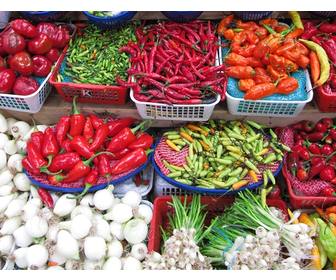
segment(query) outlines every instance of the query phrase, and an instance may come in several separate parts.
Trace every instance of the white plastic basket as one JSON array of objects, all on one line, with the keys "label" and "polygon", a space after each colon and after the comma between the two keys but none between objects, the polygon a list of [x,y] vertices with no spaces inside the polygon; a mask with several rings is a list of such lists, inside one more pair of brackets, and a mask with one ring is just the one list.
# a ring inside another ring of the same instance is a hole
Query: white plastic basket
[{"label": "white plastic basket", "polygon": [[[170,120],[189,121],[205,121],[209,120],[215,107],[220,101],[220,97],[221,96],[217,95],[216,101],[210,104],[185,105],[170,105],[159,103],[144,102],[136,100],[134,96],[132,88],[130,91],[130,96],[132,100],[135,104],[138,112],[142,119]],[[220,54],[221,48],[217,52],[216,61],[216,65],[220,65]]]},{"label": "white plastic basket", "polygon": [[313,96],[313,92],[311,83],[308,71],[306,69],[305,73],[306,77],[306,82],[307,100],[303,101],[283,101],[259,100],[255,101],[232,97],[227,91],[226,94],[226,98],[228,107],[228,111],[233,115],[261,116],[278,117],[292,117],[297,115],[303,110],[304,106],[312,100]]},{"label": "white plastic basket", "polygon": [[51,90],[51,86],[48,81],[51,75],[51,72],[44,80],[37,91],[35,93],[25,96],[10,94],[0,94],[0,109],[4,109],[14,111],[18,111],[30,113],[35,113],[39,112],[41,108],[49,94]]}]

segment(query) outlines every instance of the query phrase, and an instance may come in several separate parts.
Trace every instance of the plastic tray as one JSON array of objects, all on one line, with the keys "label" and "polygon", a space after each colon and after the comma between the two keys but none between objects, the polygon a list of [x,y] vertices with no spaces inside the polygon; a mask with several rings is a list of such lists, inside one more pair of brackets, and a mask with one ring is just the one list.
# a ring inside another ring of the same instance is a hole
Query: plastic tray
[{"label": "plastic tray", "polygon": [[[40,85],[37,91],[31,94],[26,96],[10,94],[0,94],[0,109],[3,109],[13,111],[19,111],[29,113],[35,113],[39,112],[48,96],[51,90],[51,85],[49,84],[49,80],[52,74],[52,71],[43,81]],[[66,24],[71,30],[71,36],[75,35],[76,30],[76,26],[71,24]],[[60,57],[58,61],[60,63]]]},{"label": "plastic tray", "polygon": [[88,21],[92,24],[96,25],[99,28],[103,30],[108,30],[122,27],[122,25],[126,23],[132,19],[135,15],[138,12],[124,11],[123,11],[118,14],[114,16],[109,16],[101,17],[95,16],[86,11],[83,11],[84,15],[88,18]]},{"label": "plastic tray", "polygon": [[72,102],[74,96],[78,96],[77,101],[81,103],[108,104],[122,105],[126,103],[127,93],[128,95],[128,89],[125,87],[113,85],[110,86],[104,85],[84,84],[68,82],[58,82],[57,77],[59,73],[60,68],[66,56],[67,51],[67,47],[63,52],[53,71],[50,79],[50,83],[55,87],[58,93],[62,96],[64,100],[68,102]]},{"label": "plastic tray", "polygon": [[[165,196],[154,199],[154,208],[153,215],[150,226],[148,244],[148,251],[151,252],[153,251],[160,252],[162,238],[161,235],[161,227],[166,228],[168,224],[168,218],[167,213],[172,212],[172,207],[167,203],[172,201],[171,196]],[[211,218],[215,217],[217,215],[221,215],[226,207],[232,204],[235,198],[229,197],[212,197],[202,196],[201,199],[201,203],[207,205],[206,210],[208,213],[207,217],[206,222],[209,222]],[[287,208],[285,202],[279,199],[267,199],[267,204],[270,206],[279,208],[283,213],[288,220]],[[190,196],[188,200],[190,202],[191,198]],[[181,196],[181,201],[183,198]]]},{"label": "plastic tray", "polygon": [[[130,91],[130,96],[132,100],[135,104],[138,112],[140,116],[144,119],[170,120],[189,121],[205,121],[209,120],[215,107],[220,101],[221,98],[218,94],[216,101],[210,104],[188,105],[170,105],[159,103],[144,102],[136,100],[134,96],[132,88]],[[220,48],[217,53],[216,61],[216,65],[220,65]]]},{"label": "plastic tray", "polygon": [[284,164],[282,171],[283,176],[284,176],[288,191],[290,203],[293,208],[296,209],[309,208],[313,208],[317,207],[324,208],[329,206],[336,205],[336,197],[329,197],[307,196],[300,196],[295,193],[288,175],[288,170],[286,164]]},{"label": "plastic tray", "polygon": [[[260,181],[243,187],[238,190],[234,191],[230,191],[227,189],[221,189],[219,188],[215,189],[211,189],[203,188],[196,186],[192,186],[180,183],[171,178],[168,177],[162,173],[159,167],[156,163],[154,157],[155,156],[152,156],[151,160],[154,168],[155,172],[167,182],[172,185],[174,186],[182,189],[189,192],[195,192],[208,195],[233,195],[239,192],[240,191],[247,190],[245,189],[253,190],[259,187],[263,184],[262,180]],[[279,166],[275,172],[274,171],[273,175],[276,176],[280,173],[283,163],[281,162]]]},{"label": "plastic tray", "polygon": [[[127,174],[126,175],[111,181],[96,185],[92,186],[89,190],[89,192],[94,192],[104,188],[109,184],[117,185],[131,178],[146,168],[150,161],[152,156],[152,152],[148,157],[147,162],[140,167]],[[70,188],[56,186],[42,183],[38,181],[33,177],[25,170],[24,171],[24,172],[28,177],[33,185],[46,189],[50,191],[66,193],[81,193],[84,189],[84,187],[80,187]]]}]

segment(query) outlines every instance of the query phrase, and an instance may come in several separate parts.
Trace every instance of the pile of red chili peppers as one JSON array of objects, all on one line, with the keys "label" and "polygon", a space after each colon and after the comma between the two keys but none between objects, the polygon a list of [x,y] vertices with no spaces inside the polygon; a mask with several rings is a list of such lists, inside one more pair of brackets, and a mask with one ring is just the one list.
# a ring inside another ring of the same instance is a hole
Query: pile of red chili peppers
[{"label": "pile of red chili peppers", "polygon": [[332,196],[336,194],[336,120],[328,118],[324,118],[315,124],[309,121],[303,121],[293,125],[292,126],[296,133],[294,138],[295,142],[292,152],[288,155],[287,162],[288,168],[293,175],[297,177],[301,181],[305,181],[313,179],[319,179],[330,183],[330,187],[324,189],[321,194],[323,196]]},{"label": "pile of red chili peppers", "polygon": [[316,88],[317,93],[327,95],[327,96],[332,95],[336,96],[336,66],[335,68],[336,62],[336,21],[330,22],[326,21],[322,23],[318,21],[306,21],[304,24],[304,32],[301,37],[304,39],[311,40],[320,45],[324,49],[327,54],[330,61],[332,62],[330,66],[331,66],[329,79],[326,83],[321,86]]},{"label": "pile of red chili peppers", "polygon": [[147,160],[147,156],[148,150],[153,143],[153,137],[147,133],[141,131],[146,123],[145,121],[133,128],[129,128],[136,121],[132,118],[125,118],[106,121],[93,114],[86,116],[78,111],[74,97],[72,112],[71,116],[63,116],[58,122],[54,128],[48,127],[44,133],[39,131],[33,132],[30,139],[27,144],[27,155],[22,162],[25,169],[35,175],[48,174],[48,179],[50,184],[55,185],[59,183],[72,183],[83,179],[85,187],[88,188],[97,183],[99,177],[104,177],[109,179],[113,176],[128,172],[143,165]]},{"label": "pile of red chili peppers", "polygon": [[226,86],[226,78],[223,72],[224,65],[215,66],[216,55],[218,48],[218,42],[213,25],[209,22],[194,21],[190,23],[161,23],[138,28],[136,32],[137,43],[130,42],[127,46],[122,47],[119,51],[128,53],[130,55],[131,67],[127,73],[135,78],[136,83],[127,83],[121,79],[117,79],[118,84],[134,88],[134,96],[138,101],[162,103],[167,104],[190,104],[213,103],[219,94],[224,101]]}]

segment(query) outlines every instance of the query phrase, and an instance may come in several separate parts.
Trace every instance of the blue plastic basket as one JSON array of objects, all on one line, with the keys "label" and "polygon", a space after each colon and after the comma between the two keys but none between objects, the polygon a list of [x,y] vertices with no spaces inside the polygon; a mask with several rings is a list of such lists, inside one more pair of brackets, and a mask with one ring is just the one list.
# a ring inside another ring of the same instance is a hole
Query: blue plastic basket
[{"label": "blue plastic basket", "polygon": [[95,16],[91,14],[87,11],[82,12],[84,13],[90,23],[95,25],[99,28],[103,30],[107,30],[119,28],[121,27],[133,18],[137,12],[133,11],[124,11],[114,16],[107,16],[103,17]]},{"label": "blue plastic basket", "polygon": [[[101,184],[92,186],[89,190],[89,192],[93,192],[106,188],[108,184],[111,184],[116,185],[122,183],[127,180],[133,177],[145,169],[151,160],[152,154],[154,153],[150,153],[148,157],[147,162],[137,169],[124,176],[106,183]],[[81,193],[84,189],[84,187],[76,188],[67,188],[44,184],[36,180],[25,170],[24,171],[24,172],[28,177],[32,184],[38,187],[43,188],[50,191],[65,193]]]},{"label": "blue plastic basket", "polygon": [[247,21],[252,21],[261,20],[265,18],[270,17],[273,12],[271,11],[235,11],[234,14],[242,20]]},{"label": "blue plastic basket", "polygon": [[320,18],[321,17],[336,17],[336,11],[312,11],[311,13],[315,16]]},{"label": "blue plastic basket", "polygon": [[[206,195],[233,195],[239,192],[239,191],[243,191],[247,189],[252,190],[253,190],[259,187],[263,184],[262,180],[256,183],[252,184],[250,184],[235,191],[231,191],[226,189],[211,189],[203,188],[196,186],[192,186],[180,183],[171,178],[168,177],[162,173],[158,165],[157,165],[153,156],[151,159],[155,172],[166,181],[170,184],[187,191],[190,192],[195,192],[200,193]],[[277,176],[280,172],[282,168],[283,163],[281,162],[279,166],[275,172],[272,175]]]},{"label": "blue plastic basket", "polygon": [[56,11],[23,11],[25,12],[21,12],[21,13],[24,17],[29,19],[33,21],[52,21],[56,20],[60,18],[64,15],[64,12]]},{"label": "blue plastic basket", "polygon": [[202,13],[202,11],[162,11],[162,15],[163,14],[169,19],[176,22],[189,22],[194,20],[198,18]]}]

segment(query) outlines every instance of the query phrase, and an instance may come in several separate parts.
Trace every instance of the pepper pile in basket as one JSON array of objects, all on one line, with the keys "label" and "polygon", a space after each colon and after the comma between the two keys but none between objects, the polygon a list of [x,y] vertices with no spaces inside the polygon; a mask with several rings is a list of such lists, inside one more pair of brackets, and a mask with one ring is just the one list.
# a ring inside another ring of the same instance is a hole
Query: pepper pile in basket
[{"label": "pepper pile in basket", "polygon": [[135,79],[135,83],[127,83],[118,78],[119,84],[132,87],[135,99],[139,101],[169,104],[192,104],[213,103],[216,99],[217,95],[220,95],[222,100],[225,98],[226,82],[226,78],[223,72],[225,66],[215,66],[216,56],[218,48],[218,40],[214,33],[214,28],[210,22],[207,23],[198,21],[190,23],[160,23],[136,29],[137,44],[132,42],[119,50],[130,54],[132,67],[126,72]]},{"label": "pepper pile in basket", "polygon": [[300,25],[302,25],[301,21],[293,20],[294,24],[291,28],[280,23],[275,19],[268,19],[262,20],[258,23],[251,21],[247,22],[243,22],[239,20],[234,20],[234,16],[231,15],[224,18],[219,24],[217,30],[219,35],[230,41],[229,53],[225,56],[224,61],[228,66],[225,71],[228,76],[239,80],[238,86],[241,91],[245,92],[244,99],[253,100],[257,100],[277,93],[287,95],[294,92],[299,87],[299,83],[294,77],[290,77],[290,74],[297,71],[299,67],[306,69],[310,62],[309,55],[309,50],[301,43],[295,39],[301,33],[296,30],[301,30]]},{"label": "pepper pile in basket", "polygon": [[324,118],[315,124],[308,121],[303,121],[293,125],[292,126],[296,133],[294,137],[295,143],[291,153],[288,155],[287,164],[289,171],[301,181],[303,182],[314,179],[318,179],[330,183],[329,187],[323,189],[321,195],[324,196],[332,196],[336,190],[336,132],[335,123],[332,119]]},{"label": "pepper pile in basket", "polygon": [[116,85],[116,76],[127,78],[126,72],[130,65],[128,55],[118,52],[119,48],[131,41],[135,41],[134,28],[132,24],[115,31],[108,30],[104,32],[94,25],[90,25],[80,30],[77,37],[71,41],[67,53],[65,67],[58,76],[58,81],[68,81],[68,79],[75,83],[106,85]]},{"label": "pepper pile in basket", "polygon": [[68,43],[70,39],[69,30],[64,26],[58,26],[52,23],[46,23],[42,22],[35,26],[25,19],[16,19],[9,23],[9,25],[0,36],[0,93],[13,93],[19,95],[28,95],[37,91],[40,85],[34,77],[46,77],[50,73],[52,66],[59,58],[60,52]]},{"label": "pepper pile in basket", "polygon": [[86,116],[78,111],[76,105],[74,97],[72,114],[61,118],[54,128],[48,128],[44,133],[40,132],[33,132],[27,146],[27,155],[22,163],[25,169],[34,175],[48,174],[48,180],[51,185],[56,185],[59,183],[72,183],[84,179],[83,184],[87,188],[96,184],[99,176],[109,179],[113,176],[131,171],[147,162],[147,153],[153,142],[153,137],[146,133],[134,134],[145,126],[146,122],[142,123],[136,127],[131,129],[130,126],[134,123],[134,119],[128,118],[112,120],[107,122],[93,114]]},{"label": "pepper pile in basket", "polygon": [[[237,190],[242,187],[259,181],[258,176],[262,177],[265,187],[269,180],[275,185],[275,179],[271,169],[273,165],[282,161],[283,157],[283,151],[291,150],[280,142],[276,134],[270,129],[266,129],[261,125],[251,121],[242,122],[238,121],[217,121],[211,120],[203,125],[189,124],[176,130],[169,131],[164,134],[165,143],[173,150],[178,152],[185,147],[189,147],[186,158],[186,163],[179,166],[174,165],[164,160],[163,162],[166,168],[170,171],[167,176],[181,183],[191,185],[195,185],[206,188],[224,188],[233,190]],[[266,135],[266,131],[269,131],[270,137]]]}]

